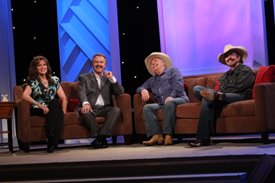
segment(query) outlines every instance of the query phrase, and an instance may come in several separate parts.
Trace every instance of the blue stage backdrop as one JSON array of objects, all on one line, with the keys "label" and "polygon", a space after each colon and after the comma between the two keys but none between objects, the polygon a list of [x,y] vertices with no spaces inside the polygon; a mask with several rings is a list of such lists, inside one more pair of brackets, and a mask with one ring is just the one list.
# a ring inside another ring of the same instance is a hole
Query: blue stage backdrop
[{"label": "blue stage backdrop", "polygon": [[116,0],[111,0],[58,0],[57,3],[58,25],[59,45],[60,58],[61,80],[64,81],[76,81],[79,75],[91,71],[90,60],[95,53],[104,53],[107,57],[107,70],[112,70],[116,76],[118,80],[121,80],[120,73],[119,43],[118,34],[116,8]]},{"label": "blue stage backdrop", "polygon": [[[12,25],[11,6],[11,2],[8,0],[1,0],[0,3],[0,79],[0,97],[7,94],[8,96],[8,100],[13,100],[12,91],[13,87],[16,83],[15,70],[14,47],[14,42],[13,38]],[[0,129],[1,131],[1,127],[0,125]]]}]

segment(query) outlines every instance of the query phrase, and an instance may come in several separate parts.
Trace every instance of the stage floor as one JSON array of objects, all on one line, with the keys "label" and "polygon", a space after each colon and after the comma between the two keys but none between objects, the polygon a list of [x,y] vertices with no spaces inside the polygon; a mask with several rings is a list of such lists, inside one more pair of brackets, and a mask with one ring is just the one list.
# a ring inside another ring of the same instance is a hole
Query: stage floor
[{"label": "stage floor", "polygon": [[[38,145],[32,146],[31,152],[25,153],[15,148],[15,153],[10,153],[7,147],[0,149],[0,182],[88,182],[117,182],[121,183],[154,182],[167,182],[172,183],[177,182],[200,183],[210,182],[213,183],[227,183],[246,182],[252,177],[263,177],[267,172],[269,180],[274,180],[275,171],[269,168],[275,166],[275,134],[271,134],[269,144],[262,144],[259,135],[225,136],[213,137],[214,145],[197,148],[189,148],[187,142],[194,139],[185,139],[171,146],[145,146],[139,143],[135,143],[130,145],[124,145],[122,140],[115,145],[109,143],[109,147],[104,149],[94,149],[89,146],[92,139],[86,139],[65,141],[67,144],[60,144],[58,150],[53,153],[47,153],[45,149],[45,145]],[[253,173],[258,164],[263,165],[264,171]]]},{"label": "stage floor", "polygon": [[58,150],[53,153],[47,153],[45,150],[45,146],[38,145],[32,146],[32,151],[29,153],[25,153],[15,148],[15,153],[10,153],[7,148],[0,148],[0,165],[32,164],[49,163],[79,162],[94,161],[124,160],[160,159],[169,158],[198,157],[228,156],[249,155],[275,155],[275,134],[270,134],[271,143],[267,144],[263,144],[259,141],[259,137],[254,135],[231,136],[221,137],[214,137],[213,139],[214,145],[210,146],[195,148],[190,148],[187,144],[188,139],[170,146],[165,146],[161,145],[155,146],[147,146],[137,143],[129,145],[124,145],[122,142],[115,145],[109,143],[109,147],[104,149],[94,149],[89,146],[91,139],[84,139],[77,143],[71,144],[61,144]]}]

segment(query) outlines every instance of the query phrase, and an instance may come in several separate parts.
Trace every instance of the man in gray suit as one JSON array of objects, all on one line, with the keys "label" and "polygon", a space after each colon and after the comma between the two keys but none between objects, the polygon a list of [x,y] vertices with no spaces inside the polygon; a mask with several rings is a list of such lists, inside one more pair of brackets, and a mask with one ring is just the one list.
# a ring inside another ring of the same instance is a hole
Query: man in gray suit
[{"label": "man in gray suit", "polygon": [[[92,147],[97,148],[104,148],[108,147],[108,144],[106,138],[111,136],[112,132],[118,121],[120,117],[121,113],[120,108],[112,106],[112,95],[118,95],[124,93],[124,88],[120,85],[116,79],[110,71],[105,71],[106,66],[107,62],[105,55],[97,53],[93,57],[91,63],[93,70],[91,73],[87,73],[79,76],[79,87],[78,94],[80,101],[81,107],[79,112],[81,116],[82,121],[91,132],[91,137],[95,137],[95,140],[91,144]],[[101,128],[96,122],[96,116],[105,117],[105,123]]]}]

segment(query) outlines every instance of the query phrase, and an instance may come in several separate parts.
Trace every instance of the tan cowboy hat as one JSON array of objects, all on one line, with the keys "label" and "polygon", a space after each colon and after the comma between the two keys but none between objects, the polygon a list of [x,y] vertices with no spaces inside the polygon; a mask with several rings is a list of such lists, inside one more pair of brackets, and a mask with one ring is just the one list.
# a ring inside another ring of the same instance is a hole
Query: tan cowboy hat
[{"label": "tan cowboy hat", "polygon": [[152,53],[148,56],[145,58],[145,64],[149,73],[154,76],[155,74],[150,66],[150,64],[153,58],[158,58],[160,59],[165,63],[166,67],[166,68],[170,68],[172,66],[172,62],[170,57],[166,54],[161,52],[154,52]]},{"label": "tan cowboy hat", "polygon": [[218,57],[218,59],[221,63],[226,65],[225,60],[225,53],[226,55],[229,51],[234,50],[238,52],[242,58],[243,62],[246,60],[248,54],[246,48],[242,46],[234,46],[230,44],[226,45],[225,44],[224,51],[224,52],[219,54]]}]

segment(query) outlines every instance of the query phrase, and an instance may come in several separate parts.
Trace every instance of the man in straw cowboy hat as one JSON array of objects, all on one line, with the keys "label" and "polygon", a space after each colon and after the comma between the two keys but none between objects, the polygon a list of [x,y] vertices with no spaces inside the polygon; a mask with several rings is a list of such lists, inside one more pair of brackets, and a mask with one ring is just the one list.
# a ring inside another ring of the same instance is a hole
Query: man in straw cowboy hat
[{"label": "man in straw cowboy hat", "polygon": [[[155,101],[154,103],[148,103],[144,105],[143,109],[143,113],[146,125],[147,137],[151,137],[151,139],[147,141],[143,141],[144,145],[158,145],[162,144],[167,145],[172,145],[173,141],[172,137],[173,135],[176,121],[175,118],[176,107],[177,105],[189,102],[189,98],[187,96],[183,86],[183,81],[182,76],[180,72],[176,67],[172,67],[172,61],[168,55],[160,52],[152,52],[145,60],[145,64],[149,72],[152,76],[139,87],[137,88],[136,92],[141,93],[142,101],[148,101],[150,97],[149,91],[153,94]],[[162,129],[157,119],[155,111],[162,109],[164,115],[163,120],[163,124]]]},{"label": "man in straw cowboy hat", "polygon": [[201,109],[198,127],[196,137],[196,141],[187,143],[192,147],[197,147],[211,145],[211,141],[210,137],[211,133],[215,128],[215,123],[216,119],[219,115],[225,105],[231,103],[252,98],[251,97],[252,89],[254,82],[254,76],[253,72],[250,67],[243,64],[247,57],[247,51],[245,47],[239,46],[234,46],[229,44],[224,47],[224,52],[218,55],[218,60],[223,64],[227,65],[230,69],[222,75],[219,81],[219,88],[215,90],[203,87],[198,85],[193,88],[194,93],[195,97],[201,100]]}]

